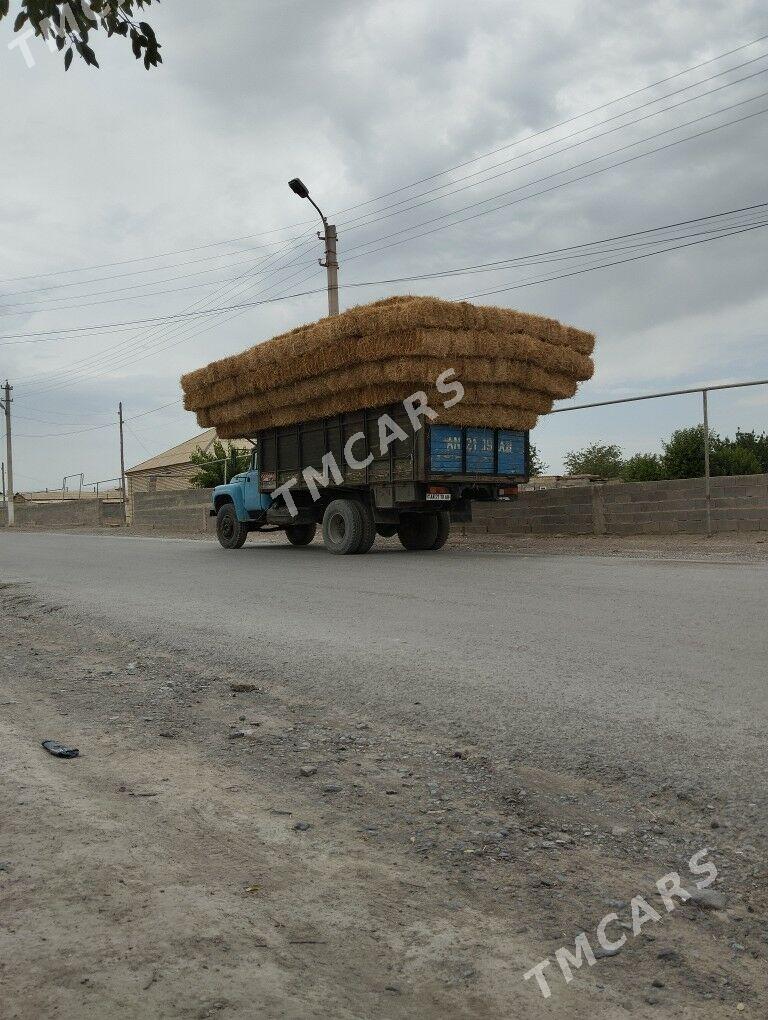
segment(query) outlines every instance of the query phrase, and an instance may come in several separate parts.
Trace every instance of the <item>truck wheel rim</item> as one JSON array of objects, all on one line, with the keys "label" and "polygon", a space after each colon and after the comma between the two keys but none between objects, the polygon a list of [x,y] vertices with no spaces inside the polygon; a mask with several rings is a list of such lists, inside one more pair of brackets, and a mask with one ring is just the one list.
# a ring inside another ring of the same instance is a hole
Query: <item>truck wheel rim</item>
[{"label": "truck wheel rim", "polygon": [[335,513],[331,518],[328,529],[331,540],[335,545],[341,544],[346,536],[346,528],[344,518],[341,513]]}]

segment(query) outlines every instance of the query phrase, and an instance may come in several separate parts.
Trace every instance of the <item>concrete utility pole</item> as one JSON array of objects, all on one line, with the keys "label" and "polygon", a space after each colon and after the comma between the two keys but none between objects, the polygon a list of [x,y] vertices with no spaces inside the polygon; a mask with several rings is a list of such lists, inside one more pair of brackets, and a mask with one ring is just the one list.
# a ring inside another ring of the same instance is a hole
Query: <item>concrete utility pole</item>
[{"label": "concrete utility pole", "polygon": [[124,451],[124,432],[123,405],[120,401],[118,413],[119,428],[120,450],[120,461],[121,473],[120,477],[124,516],[124,521],[127,521],[126,494],[125,474]]},{"label": "concrete utility pole", "polygon": [[6,436],[7,478],[6,502],[7,508],[7,526],[12,528],[15,524],[15,513],[13,479],[13,462],[12,441],[11,408],[12,399],[11,395],[13,388],[6,379],[3,389],[4,399],[0,403],[5,412]]},{"label": "concrete utility pole", "polygon": [[339,315],[338,286],[337,231],[336,226],[329,223],[326,217],[311,197],[308,188],[299,178],[295,178],[288,182],[290,189],[301,198],[306,199],[311,203],[320,215],[324,229],[322,233],[318,232],[318,238],[325,242],[325,261],[319,260],[321,266],[327,268],[327,279],[329,316]]}]

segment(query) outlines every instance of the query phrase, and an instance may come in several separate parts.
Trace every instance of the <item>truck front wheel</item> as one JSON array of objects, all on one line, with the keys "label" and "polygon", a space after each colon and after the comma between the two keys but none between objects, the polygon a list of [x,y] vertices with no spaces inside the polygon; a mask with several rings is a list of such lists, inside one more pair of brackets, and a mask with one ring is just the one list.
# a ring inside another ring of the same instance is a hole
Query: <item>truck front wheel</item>
[{"label": "truck front wheel", "polygon": [[323,522],[323,538],[326,549],[333,554],[344,555],[356,553],[361,546],[364,536],[364,524],[359,504],[355,501],[347,499],[339,499],[331,502],[324,513]]},{"label": "truck front wheel", "polygon": [[414,514],[402,514],[398,529],[398,536],[401,543],[406,550],[411,551],[429,550],[437,547],[439,527],[437,514],[428,513]]},{"label": "truck front wheel", "polygon": [[316,531],[316,524],[303,524],[299,525],[287,526],[285,530],[287,539],[292,545],[297,547],[309,545],[315,537]]},{"label": "truck front wheel", "polygon": [[222,505],[218,510],[216,528],[218,540],[223,548],[230,549],[238,549],[242,547],[246,540],[249,528],[238,519],[234,505],[230,502]]}]

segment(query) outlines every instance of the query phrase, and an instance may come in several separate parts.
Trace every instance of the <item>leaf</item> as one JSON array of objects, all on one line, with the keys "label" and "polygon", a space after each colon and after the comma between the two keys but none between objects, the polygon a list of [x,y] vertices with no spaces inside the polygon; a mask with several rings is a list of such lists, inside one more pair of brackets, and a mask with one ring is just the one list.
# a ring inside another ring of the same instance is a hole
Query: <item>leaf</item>
[{"label": "leaf", "polygon": [[28,19],[28,15],[26,11],[21,11],[17,17],[15,21],[13,31],[15,32],[19,32]]},{"label": "leaf", "polygon": [[73,50],[71,46],[70,46],[65,56],[64,63],[65,71],[68,71],[71,65],[73,57]]}]

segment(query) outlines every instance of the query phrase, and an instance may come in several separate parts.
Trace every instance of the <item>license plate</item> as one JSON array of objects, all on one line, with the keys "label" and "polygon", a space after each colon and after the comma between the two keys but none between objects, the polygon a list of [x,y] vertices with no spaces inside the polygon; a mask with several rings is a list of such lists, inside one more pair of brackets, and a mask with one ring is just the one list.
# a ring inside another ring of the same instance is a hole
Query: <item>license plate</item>
[{"label": "license plate", "polygon": [[451,493],[427,493],[426,496],[427,501],[451,501]]}]

